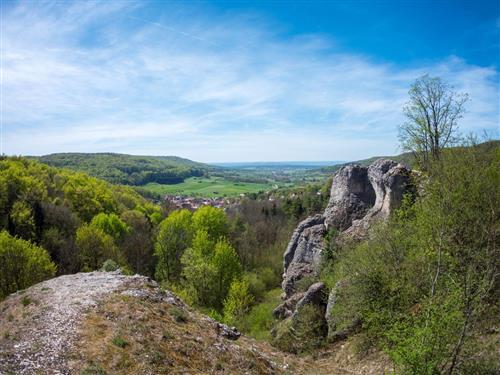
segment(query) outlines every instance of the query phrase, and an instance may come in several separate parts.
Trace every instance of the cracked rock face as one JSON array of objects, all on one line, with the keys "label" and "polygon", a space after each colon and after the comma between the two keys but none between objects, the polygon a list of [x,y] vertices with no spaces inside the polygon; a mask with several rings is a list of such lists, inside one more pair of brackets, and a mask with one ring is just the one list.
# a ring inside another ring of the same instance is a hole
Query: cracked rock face
[{"label": "cracked rock face", "polygon": [[326,228],[324,224],[324,217],[321,215],[316,215],[301,222],[296,229],[293,234],[284,256],[284,270],[282,288],[287,298],[296,293],[296,286],[297,282],[307,276],[314,274],[318,269],[324,244],[323,238],[326,233]]},{"label": "cracked rock face", "polygon": [[352,225],[353,220],[361,219],[374,204],[376,199],[375,192],[369,180],[367,168],[356,165],[344,167],[338,171],[334,177],[331,189],[330,198],[328,205],[324,213],[326,226],[335,228],[341,231],[345,230]]},{"label": "cracked rock face", "polygon": [[408,189],[411,172],[406,166],[391,160],[379,159],[368,167],[356,165],[349,165],[342,168],[334,175],[329,203],[323,214],[319,214],[303,220],[297,227],[294,232],[284,255],[284,270],[282,287],[284,303],[276,309],[275,315],[284,318],[292,316],[296,313],[297,306],[301,298],[297,298],[297,283],[305,277],[317,276],[320,267],[322,251],[325,247],[324,237],[330,229],[336,229],[340,237],[348,237],[358,239],[366,237],[369,228],[375,221],[386,219],[394,209],[400,206],[404,194]]}]

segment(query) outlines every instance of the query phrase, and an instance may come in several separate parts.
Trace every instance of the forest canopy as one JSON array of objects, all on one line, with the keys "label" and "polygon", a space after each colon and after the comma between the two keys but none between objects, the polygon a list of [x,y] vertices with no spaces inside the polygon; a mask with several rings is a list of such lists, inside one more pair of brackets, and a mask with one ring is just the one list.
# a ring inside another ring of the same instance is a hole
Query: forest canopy
[{"label": "forest canopy", "polygon": [[207,165],[182,158],[173,156],[142,156],[108,153],[59,153],[42,156],[38,160],[41,162],[55,167],[66,168],[79,171],[84,172],[92,176],[100,178],[112,183],[131,185],[143,185],[151,182],[155,182],[161,184],[174,184],[182,182],[189,177],[202,176],[211,168]]}]

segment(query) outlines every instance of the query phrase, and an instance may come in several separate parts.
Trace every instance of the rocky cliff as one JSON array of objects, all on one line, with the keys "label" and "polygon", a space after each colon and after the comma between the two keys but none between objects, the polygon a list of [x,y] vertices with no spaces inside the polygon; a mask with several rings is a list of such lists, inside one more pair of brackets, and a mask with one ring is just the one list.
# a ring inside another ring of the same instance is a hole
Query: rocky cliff
[{"label": "rocky cliff", "polygon": [[[368,167],[353,165],[346,166],[337,171],[333,178],[329,203],[323,214],[319,214],[306,219],[299,224],[293,234],[284,255],[284,269],[282,286],[284,302],[274,310],[275,317],[282,319],[289,319],[298,314],[298,308],[306,304],[315,304],[324,309],[327,322],[332,318],[328,315],[340,285],[330,291],[330,295],[325,299],[326,288],[322,282],[313,283],[317,278],[321,266],[322,254],[325,248],[325,237],[329,231],[337,233],[337,241],[348,239],[361,240],[367,236],[369,228],[374,222],[387,218],[393,210],[400,205],[404,194],[411,189],[410,179],[412,171],[404,165],[387,159],[379,159]],[[307,284],[311,286],[306,290],[300,290]]]}]

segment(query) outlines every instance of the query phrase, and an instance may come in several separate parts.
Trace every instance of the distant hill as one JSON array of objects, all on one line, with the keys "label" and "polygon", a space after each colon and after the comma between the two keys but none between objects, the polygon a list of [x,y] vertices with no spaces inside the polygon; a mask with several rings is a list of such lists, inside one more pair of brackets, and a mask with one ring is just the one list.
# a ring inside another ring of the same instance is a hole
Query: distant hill
[{"label": "distant hill", "polygon": [[327,173],[332,173],[347,165],[357,164],[363,166],[369,166],[375,161],[382,158],[386,159],[390,159],[395,161],[404,163],[411,167],[413,166],[414,162],[414,158],[411,153],[403,153],[403,154],[392,156],[376,156],[365,159],[333,165],[320,168],[319,171]]},{"label": "distant hill", "polygon": [[57,153],[39,157],[38,161],[52,166],[80,171],[113,183],[132,185],[143,185],[152,182],[163,184],[174,184],[183,182],[185,178],[196,176],[202,176],[208,171],[214,168],[205,164],[174,156],[144,156],[110,153]]},{"label": "distant hill", "polygon": [[[357,164],[363,166],[369,166],[375,161],[382,158],[386,159],[390,159],[399,162],[403,163],[413,168],[415,167],[415,159],[412,153],[403,153],[398,155],[392,156],[376,156],[365,159],[339,164],[323,167],[315,170],[320,172],[330,173],[334,172],[338,170],[342,167],[348,165]],[[479,144],[478,147],[485,148],[494,148],[500,146],[500,140],[492,140]]]},{"label": "distant hill", "polygon": [[316,169],[320,167],[326,166],[330,166],[345,163],[345,161],[271,161],[269,162],[230,162],[212,163],[212,165],[228,168],[239,169],[268,169],[272,170],[291,169]]}]

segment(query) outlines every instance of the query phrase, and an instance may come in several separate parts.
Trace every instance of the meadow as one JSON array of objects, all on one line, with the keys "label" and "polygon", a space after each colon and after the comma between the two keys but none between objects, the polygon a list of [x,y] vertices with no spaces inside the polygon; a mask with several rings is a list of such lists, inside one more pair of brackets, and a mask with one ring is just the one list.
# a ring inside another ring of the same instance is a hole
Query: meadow
[{"label": "meadow", "polygon": [[209,197],[232,196],[236,196],[240,194],[252,193],[256,193],[260,191],[267,191],[285,186],[286,184],[261,183],[245,182],[237,182],[226,179],[222,177],[192,177],[187,179],[183,182],[178,184],[168,184],[148,183],[142,187],[156,193],[165,194],[198,196]]}]

